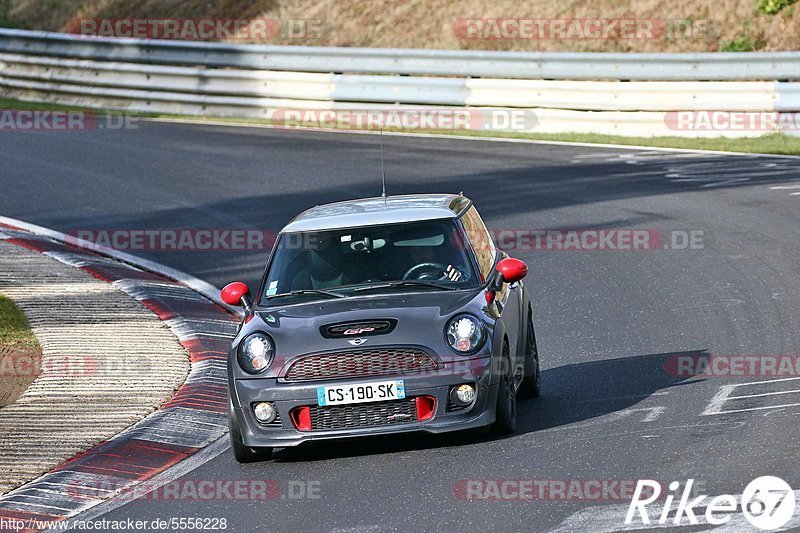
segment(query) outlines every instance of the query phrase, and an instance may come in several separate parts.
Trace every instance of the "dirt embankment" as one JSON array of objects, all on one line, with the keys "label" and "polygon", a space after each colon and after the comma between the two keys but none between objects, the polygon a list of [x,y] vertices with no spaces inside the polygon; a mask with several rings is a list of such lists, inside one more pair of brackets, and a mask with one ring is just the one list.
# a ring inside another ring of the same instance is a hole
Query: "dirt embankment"
[{"label": "dirt embankment", "polygon": [[[0,25],[56,31],[90,32],[136,33],[129,25],[113,26],[121,21],[139,20],[145,22],[184,19],[196,21],[247,20],[260,19],[263,23],[234,30],[234,40],[297,45],[563,51],[664,52],[696,51],[799,50],[800,44],[800,3],[786,6],[774,15],[758,9],[758,3],[784,4],[793,0],[633,0],[620,2],[608,0],[542,0],[525,4],[512,0],[407,0],[300,0],[279,2],[271,0],[227,0],[203,2],[188,0],[0,0]],[[225,40],[231,27],[204,27],[211,32],[198,31],[184,20],[175,31],[188,38],[207,37],[212,40]]]}]

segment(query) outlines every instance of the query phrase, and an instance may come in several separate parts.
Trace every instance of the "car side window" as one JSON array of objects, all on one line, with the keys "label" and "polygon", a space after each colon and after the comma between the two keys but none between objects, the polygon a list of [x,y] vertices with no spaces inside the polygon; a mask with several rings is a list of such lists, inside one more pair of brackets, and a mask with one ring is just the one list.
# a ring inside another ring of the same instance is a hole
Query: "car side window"
[{"label": "car side window", "polygon": [[477,211],[473,205],[463,216],[462,221],[468,238],[477,258],[480,270],[484,279],[488,279],[492,271],[495,261],[497,252],[491,236]]}]

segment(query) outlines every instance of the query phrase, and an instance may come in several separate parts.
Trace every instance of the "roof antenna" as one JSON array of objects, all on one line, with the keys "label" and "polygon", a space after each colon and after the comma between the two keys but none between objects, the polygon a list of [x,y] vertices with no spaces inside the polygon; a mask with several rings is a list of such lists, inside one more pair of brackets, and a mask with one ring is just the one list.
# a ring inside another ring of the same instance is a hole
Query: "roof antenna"
[{"label": "roof antenna", "polygon": [[384,163],[383,142],[382,138],[383,134],[383,131],[381,127],[380,132],[380,139],[381,161],[382,187],[382,193],[381,197],[385,200],[383,201],[386,202],[386,187],[385,170]]}]

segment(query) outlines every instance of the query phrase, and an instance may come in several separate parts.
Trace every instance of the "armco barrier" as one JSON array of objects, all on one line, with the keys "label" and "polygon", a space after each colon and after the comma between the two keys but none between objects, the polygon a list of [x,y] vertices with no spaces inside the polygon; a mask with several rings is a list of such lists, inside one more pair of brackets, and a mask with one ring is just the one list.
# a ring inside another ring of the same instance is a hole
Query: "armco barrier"
[{"label": "armco barrier", "polygon": [[718,80],[781,80],[800,79],[800,52],[644,54],[465,51],[407,49],[372,49],[228,44],[178,41],[123,39],[105,38],[20,30],[0,29],[0,51],[23,54],[156,64],[231,67],[260,70],[276,70],[314,72],[339,72],[531,79],[555,79],[672,80],[695,81]]},{"label": "armco barrier", "polygon": [[535,112],[536,122],[529,130],[544,133],[613,133],[622,135],[749,136],[764,134],[764,130],[676,130],[668,124],[667,113],[676,111],[791,112],[800,110],[800,83],[785,80],[800,79],[800,53],[676,54],[590,54],[378,49],[274,46],[82,37],[73,35],[0,29],[0,90],[10,98],[143,112],[270,119],[276,111],[291,109],[379,109],[413,107],[521,108]]}]

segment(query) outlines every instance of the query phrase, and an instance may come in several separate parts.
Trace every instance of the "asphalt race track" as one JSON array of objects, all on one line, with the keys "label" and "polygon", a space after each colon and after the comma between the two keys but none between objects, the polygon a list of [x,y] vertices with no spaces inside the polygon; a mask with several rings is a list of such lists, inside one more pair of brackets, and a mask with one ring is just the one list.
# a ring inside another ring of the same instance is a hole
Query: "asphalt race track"
[{"label": "asphalt race track", "polygon": [[[543,370],[543,397],[521,404],[518,435],[498,441],[485,435],[413,436],[320,445],[278,452],[273,462],[238,465],[228,451],[187,474],[189,480],[275,480],[284,496],[268,501],[215,499],[210,501],[148,499],[128,503],[103,516],[108,519],[227,518],[229,531],[427,530],[463,528],[538,531],[613,531],[625,527],[617,513],[630,500],[584,501],[574,498],[517,501],[465,500],[463,480],[679,480],[694,478],[704,494],[741,493],[749,481],[764,474],[780,476],[796,489],[800,486],[800,382],[792,380],[753,384],[758,378],[688,378],[665,371],[676,354],[800,355],[800,216],[800,159],[677,153],[626,149],[385,136],[388,193],[460,192],[472,198],[491,229],[519,231],[558,229],[646,229],[664,238],[658,249],[645,251],[510,250],[530,265],[529,284]],[[256,228],[276,231],[298,212],[314,204],[380,194],[379,138],[369,135],[141,122],[138,130],[79,132],[3,132],[0,141],[0,213],[67,233],[96,229]],[[128,250],[220,285],[238,279],[256,285],[267,251],[190,251]],[[692,247],[672,246],[672,238],[692,232],[703,239]],[[299,485],[318,490],[319,498],[295,498]]]}]

